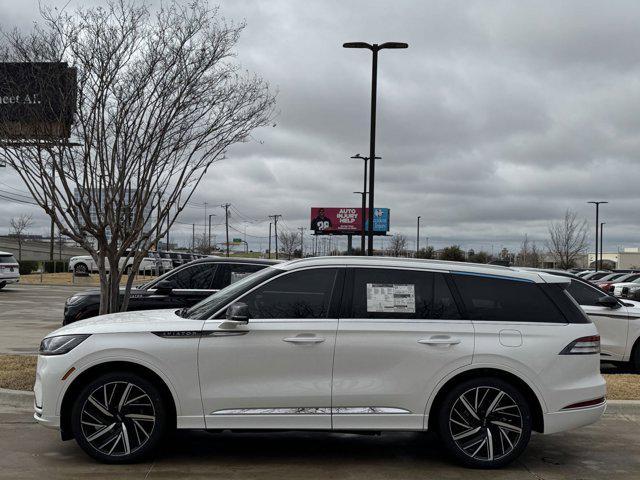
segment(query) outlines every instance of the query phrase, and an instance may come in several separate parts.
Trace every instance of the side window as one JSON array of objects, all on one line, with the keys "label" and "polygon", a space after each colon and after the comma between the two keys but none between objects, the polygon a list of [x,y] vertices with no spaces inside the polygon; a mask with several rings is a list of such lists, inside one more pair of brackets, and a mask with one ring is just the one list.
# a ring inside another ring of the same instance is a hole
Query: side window
[{"label": "side window", "polygon": [[516,322],[543,322],[566,323],[567,321],[557,307],[536,283],[531,282],[471,275],[453,274],[453,278],[462,297],[467,314],[471,320],[482,320]]},{"label": "side window", "polygon": [[603,292],[596,290],[596,288],[585,284],[578,280],[572,279],[570,285],[567,289],[568,293],[574,298],[579,305],[594,306],[598,305],[598,299],[606,294]]},{"label": "side window", "polygon": [[262,265],[255,265],[239,263],[220,263],[218,274],[214,280],[213,289],[221,289],[237,281],[266,267]]},{"label": "side window", "polygon": [[421,319],[457,319],[461,317],[443,274],[406,270],[367,268],[356,268],[354,275],[354,283],[352,317],[357,318]]},{"label": "side window", "polygon": [[213,263],[200,263],[180,270],[169,276],[164,280],[169,283],[173,289],[209,289],[211,284],[214,273],[217,265]]},{"label": "side window", "polygon": [[276,318],[280,319],[327,318],[329,310],[336,277],[337,269],[329,268],[317,268],[282,275],[270,281],[247,295],[240,300],[248,305],[251,319],[265,319]]}]

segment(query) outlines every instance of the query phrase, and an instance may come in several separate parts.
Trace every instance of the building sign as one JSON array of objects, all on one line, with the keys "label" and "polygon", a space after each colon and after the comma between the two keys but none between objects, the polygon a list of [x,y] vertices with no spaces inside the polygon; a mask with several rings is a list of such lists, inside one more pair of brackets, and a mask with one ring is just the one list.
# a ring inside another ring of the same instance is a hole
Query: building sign
[{"label": "building sign", "polygon": [[[339,208],[327,207],[312,207],[311,212],[311,223],[310,228],[316,235],[357,235],[361,233],[362,229],[362,208],[357,208],[343,207]],[[385,235],[389,228],[389,208],[376,208],[374,211],[374,234],[379,235]]]},{"label": "building sign", "polygon": [[0,139],[36,139],[69,138],[76,100],[76,69],[68,67],[66,63],[58,62],[54,63],[0,63]]}]

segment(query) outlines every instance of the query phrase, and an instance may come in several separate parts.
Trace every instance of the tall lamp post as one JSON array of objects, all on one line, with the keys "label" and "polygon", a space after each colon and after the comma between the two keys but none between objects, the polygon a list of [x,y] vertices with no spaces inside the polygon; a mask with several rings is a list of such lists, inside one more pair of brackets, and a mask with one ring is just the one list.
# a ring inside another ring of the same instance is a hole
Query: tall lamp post
[{"label": "tall lamp post", "polygon": [[[366,225],[365,221],[366,215],[366,198],[367,190],[368,162],[369,158],[361,156],[359,153],[349,158],[356,159],[360,159],[364,161],[363,188],[363,192],[353,192],[362,194],[361,217],[362,226],[361,227],[361,255],[365,256],[366,252],[365,246],[366,230]],[[377,156],[376,159],[381,159],[381,157]]]},{"label": "tall lamp post", "polygon": [[595,240],[595,270],[598,271],[598,240],[599,218],[599,208],[600,204],[605,204],[610,203],[607,201],[590,201],[586,203],[595,204],[596,210],[596,216],[595,231],[596,235]]},{"label": "tall lamp post", "polygon": [[418,256],[420,248],[419,249],[420,231],[420,222],[421,216],[417,216],[417,226],[416,245],[416,257]]},{"label": "tall lamp post", "polygon": [[408,44],[399,42],[386,42],[382,44],[369,44],[365,42],[348,42],[343,44],[343,48],[348,48],[369,49],[372,53],[372,78],[371,101],[370,141],[370,152],[369,156],[370,162],[369,189],[369,199],[368,218],[370,219],[368,227],[368,255],[373,256],[373,229],[374,205],[375,154],[376,113],[377,81],[377,68],[378,52],[383,49],[404,49],[408,48]]},{"label": "tall lamp post", "polygon": [[600,266],[602,269],[603,261],[603,226],[607,223],[605,222],[601,222],[600,225]]}]

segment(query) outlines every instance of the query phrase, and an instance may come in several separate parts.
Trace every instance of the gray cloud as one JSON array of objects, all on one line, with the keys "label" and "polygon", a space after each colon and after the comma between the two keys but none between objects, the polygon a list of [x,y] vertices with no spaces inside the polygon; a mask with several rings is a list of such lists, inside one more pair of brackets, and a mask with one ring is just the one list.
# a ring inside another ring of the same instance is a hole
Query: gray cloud
[{"label": "gray cloud", "polygon": [[[636,47],[640,5],[631,1],[508,2],[372,1],[224,1],[220,2],[223,16],[248,23],[238,47],[238,60],[249,70],[260,74],[279,90],[277,126],[254,132],[254,141],[231,148],[227,159],[211,169],[177,228],[173,238],[189,239],[193,222],[204,225],[203,201],[221,222],[223,201],[234,204],[232,225],[243,232],[245,225],[253,247],[266,246],[269,214],[282,213],[286,228],[307,227],[310,206],[359,205],[359,198],[350,192],[361,189],[362,163],[348,158],[356,152],[368,153],[370,58],[365,52],[341,49],[343,41],[408,41],[410,49],[380,53],[378,131],[377,205],[392,209],[392,230],[415,238],[415,216],[422,215],[423,233],[438,245],[461,243],[467,248],[515,247],[525,233],[543,243],[548,223],[572,207],[592,223],[593,210],[585,201],[604,198],[612,203],[603,208],[607,248],[637,245],[639,173],[636,158],[640,148],[640,52]],[[15,6],[12,1],[0,0],[0,25],[27,28],[38,9],[36,5]],[[0,200],[0,231],[6,230],[9,218],[16,208]],[[22,188],[13,173],[0,171],[0,181]],[[37,227],[46,230],[47,220],[40,215]]]}]

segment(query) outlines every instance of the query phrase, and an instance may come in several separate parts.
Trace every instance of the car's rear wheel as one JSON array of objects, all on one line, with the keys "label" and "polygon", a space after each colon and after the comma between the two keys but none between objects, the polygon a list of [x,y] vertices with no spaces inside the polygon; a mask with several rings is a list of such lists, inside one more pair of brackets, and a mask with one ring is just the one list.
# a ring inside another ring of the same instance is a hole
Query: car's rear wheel
[{"label": "car's rear wheel", "polygon": [[444,398],[437,419],[439,433],[448,451],[463,465],[478,468],[495,468],[503,466],[515,460],[522,452],[529,442],[532,425],[529,406],[526,399],[519,390],[506,381],[496,378],[486,377],[466,381],[455,386]]},{"label": "car's rear wheel", "polygon": [[0,289],[4,288],[7,284],[6,282],[0,282]]},{"label": "car's rear wheel", "polygon": [[82,449],[93,458],[106,463],[128,463],[143,459],[156,449],[164,434],[167,426],[166,409],[161,393],[156,386],[138,375],[125,372],[113,372],[99,377],[85,386],[73,405],[71,422],[73,435]]}]

